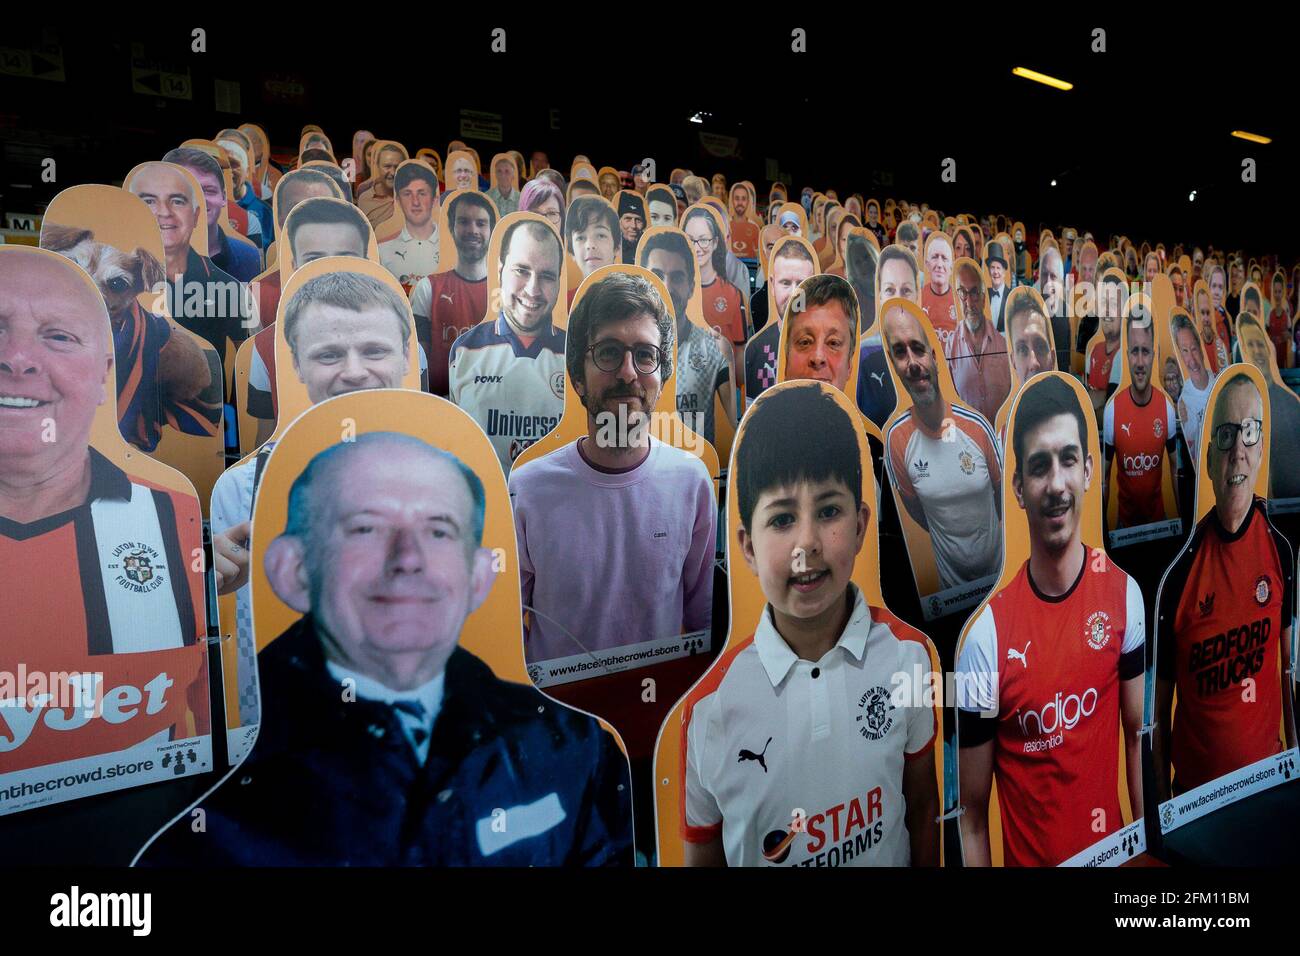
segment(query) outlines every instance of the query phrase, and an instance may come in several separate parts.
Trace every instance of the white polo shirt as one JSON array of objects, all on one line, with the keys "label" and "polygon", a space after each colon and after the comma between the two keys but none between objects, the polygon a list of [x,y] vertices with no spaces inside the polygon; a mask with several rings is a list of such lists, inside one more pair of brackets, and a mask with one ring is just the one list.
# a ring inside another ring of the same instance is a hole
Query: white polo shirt
[{"label": "white polo shirt", "polygon": [[701,844],[721,837],[729,866],[907,866],[911,858],[902,787],[905,759],[928,759],[938,726],[937,710],[919,696],[932,665],[927,638],[883,608],[869,607],[856,587],[854,608],[840,641],[817,663],[799,659],[776,630],[767,605],[754,636],[729,652],[688,696],[683,721],[685,764],[683,838]]},{"label": "white polo shirt", "polygon": [[434,230],[427,241],[413,237],[405,226],[398,236],[379,244],[378,249],[381,263],[403,286],[411,287],[423,277],[437,273],[440,259],[439,234],[436,224]]}]

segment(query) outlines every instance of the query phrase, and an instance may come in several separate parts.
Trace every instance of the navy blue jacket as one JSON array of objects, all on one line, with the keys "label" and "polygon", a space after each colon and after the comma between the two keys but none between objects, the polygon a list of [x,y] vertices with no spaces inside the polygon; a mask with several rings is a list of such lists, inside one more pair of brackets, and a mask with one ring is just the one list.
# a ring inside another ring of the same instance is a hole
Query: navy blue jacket
[{"label": "navy blue jacket", "polygon": [[633,864],[629,764],[612,738],[595,720],[555,703],[531,687],[499,680],[482,660],[458,647],[448,660],[442,705],[434,724],[426,763],[420,766],[390,705],[362,699],[345,703],[342,686],[328,672],[310,615],[293,626],[258,655],[263,718],[254,750],[217,791],[200,803],[206,814],[206,832],[194,833],[189,813],[161,835],[141,858],[145,865],[254,865],[307,866],[487,865],[536,866]]}]

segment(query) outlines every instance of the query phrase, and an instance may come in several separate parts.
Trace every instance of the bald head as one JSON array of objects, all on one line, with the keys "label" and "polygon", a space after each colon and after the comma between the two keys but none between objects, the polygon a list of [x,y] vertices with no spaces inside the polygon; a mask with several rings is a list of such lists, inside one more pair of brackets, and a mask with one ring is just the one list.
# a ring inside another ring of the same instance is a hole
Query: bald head
[{"label": "bald head", "polygon": [[21,247],[0,248],[0,394],[10,400],[0,410],[0,476],[37,484],[61,472],[86,466],[86,450],[97,407],[109,400],[109,374],[113,361],[109,319],[103,298],[84,272],[73,262],[55,253]]}]

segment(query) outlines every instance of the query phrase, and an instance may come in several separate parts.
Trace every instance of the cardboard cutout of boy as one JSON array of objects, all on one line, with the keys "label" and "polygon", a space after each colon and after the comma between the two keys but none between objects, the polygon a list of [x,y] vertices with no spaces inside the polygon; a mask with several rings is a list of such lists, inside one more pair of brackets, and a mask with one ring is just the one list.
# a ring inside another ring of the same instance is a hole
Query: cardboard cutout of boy
[{"label": "cardboard cutout of boy", "polygon": [[761,866],[937,865],[940,860],[938,711],[922,689],[937,679],[938,659],[927,638],[888,612],[880,595],[874,483],[867,444],[857,412],[845,394],[825,383],[789,380],[766,391],[747,412],[730,471],[736,491],[727,505],[732,627],[728,650],[664,724],[659,744],[656,803],[662,864]]}]

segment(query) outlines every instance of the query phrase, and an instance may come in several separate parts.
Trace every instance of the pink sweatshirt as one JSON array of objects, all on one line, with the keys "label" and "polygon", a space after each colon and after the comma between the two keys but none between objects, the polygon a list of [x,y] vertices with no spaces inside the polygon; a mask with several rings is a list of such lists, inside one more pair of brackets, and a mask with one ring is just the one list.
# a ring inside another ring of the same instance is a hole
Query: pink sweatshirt
[{"label": "pink sweatshirt", "polygon": [[518,541],[524,608],[536,608],[525,643],[528,662],[581,654],[583,650],[610,649],[711,627],[717,505],[707,468],[697,457],[652,438],[650,454],[640,465],[622,474],[605,474],[591,467],[578,452],[576,441],[511,472],[510,483]]}]

